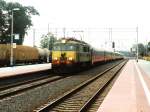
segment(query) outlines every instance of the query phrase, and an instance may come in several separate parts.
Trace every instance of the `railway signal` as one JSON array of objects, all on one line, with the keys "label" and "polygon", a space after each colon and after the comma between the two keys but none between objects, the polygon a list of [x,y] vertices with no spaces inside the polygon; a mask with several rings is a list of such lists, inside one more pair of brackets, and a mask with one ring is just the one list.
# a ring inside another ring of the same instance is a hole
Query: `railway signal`
[{"label": "railway signal", "polygon": [[115,48],[115,42],[112,42],[112,48]]}]

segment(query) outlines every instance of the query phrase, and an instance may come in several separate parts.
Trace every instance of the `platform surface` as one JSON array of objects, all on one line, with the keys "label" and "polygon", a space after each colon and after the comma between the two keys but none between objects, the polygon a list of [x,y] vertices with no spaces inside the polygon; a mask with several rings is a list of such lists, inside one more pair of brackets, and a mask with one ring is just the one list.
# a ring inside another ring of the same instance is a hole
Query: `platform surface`
[{"label": "platform surface", "polygon": [[48,64],[38,64],[32,65],[18,66],[8,67],[0,68],[0,78],[8,77],[17,75],[21,75],[21,74],[34,72],[39,71],[51,69],[51,63],[46,63]]},{"label": "platform surface", "polygon": [[[143,69],[143,67],[147,69],[150,68],[150,66],[147,62],[140,60],[137,65],[137,62],[134,60],[129,60],[121,72],[120,76],[118,78],[110,91],[99,108],[97,112],[150,112],[150,81],[149,72],[145,71],[145,69]],[[147,67],[144,67],[145,66]]]},{"label": "platform surface", "polygon": [[143,60],[139,60],[138,63],[138,64],[143,70],[143,72],[144,70],[149,77],[150,77],[150,61]]}]

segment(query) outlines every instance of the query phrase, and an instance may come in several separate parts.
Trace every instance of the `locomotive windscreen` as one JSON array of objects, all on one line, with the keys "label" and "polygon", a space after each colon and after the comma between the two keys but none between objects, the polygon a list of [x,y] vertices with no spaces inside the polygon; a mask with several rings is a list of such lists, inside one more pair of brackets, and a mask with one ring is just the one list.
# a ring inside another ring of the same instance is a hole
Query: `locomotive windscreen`
[{"label": "locomotive windscreen", "polygon": [[76,49],[75,45],[69,44],[56,44],[53,46],[53,50],[56,51],[72,51],[76,50]]}]

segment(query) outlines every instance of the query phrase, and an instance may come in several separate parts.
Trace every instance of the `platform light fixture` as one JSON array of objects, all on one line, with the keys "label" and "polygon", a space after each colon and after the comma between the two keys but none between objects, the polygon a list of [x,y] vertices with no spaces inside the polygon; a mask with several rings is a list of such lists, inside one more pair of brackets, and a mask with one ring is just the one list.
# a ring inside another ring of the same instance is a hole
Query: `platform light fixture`
[{"label": "platform light fixture", "polygon": [[19,8],[15,8],[11,10],[11,46],[10,44],[11,48],[10,59],[10,66],[13,66],[13,29],[14,23],[13,25],[14,18],[13,17],[14,13],[13,15],[14,11],[16,11],[21,10]]},{"label": "platform light fixture", "polygon": [[139,52],[138,47],[138,25],[136,29],[137,35],[137,59],[136,59],[138,63],[138,54],[139,56],[138,50]]}]

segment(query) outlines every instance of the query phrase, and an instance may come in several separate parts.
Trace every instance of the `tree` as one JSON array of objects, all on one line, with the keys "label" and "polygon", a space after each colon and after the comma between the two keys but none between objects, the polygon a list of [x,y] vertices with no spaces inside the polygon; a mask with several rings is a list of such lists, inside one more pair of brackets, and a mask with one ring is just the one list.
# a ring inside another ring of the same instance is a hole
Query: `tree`
[{"label": "tree", "polygon": [[52,49],[54,42],[56,42],[57,39],[56,38],[52,33],[48,33],[47,35],[43,35],[40,43],[41,43],[41,47],[44,48],[48,48],[49,50],[53,50]]},{"label": "tree", "polygon": [[[32,26],[32,22],[31,17],[33,15],[39,15],[38,11],[33,7],[31,6],[22,6],[21,4],[17,3],[11,3],[13,2],[6,3],[5,1],[1,0],[0,0],[0,4],[2,2],[4,4],[1,13],[4,10],[6,10],[8,13],[6,18],[6,15],[0,18],[2,21],[0,23],[0,27],[4,26],[3,27],[3,28],[5,31],[4,33],[3,29],[0,37],[0,42],[3,43],[10,43],[10,39],[11,25],[11,14],[13,9],[15,8],[19,8],[19,10],[18,11],[14,11],[14,22],[13,20],[14,24],[14,34],[19,34],[19,40],[15,42],[18,44],[22,44],[24,40],[24,37],[27,32],[28,29]],[[7,19],[7,23],[6,21]]]},{"label": "tree", "polygon": [[[0,0],[0,34],[1,38],[3,34],[4,36],[6,32],[7,29],[8,31],[8,26],[7,17],[4,13],[4,11],[6,11],[5,7],[6,9],[6,2],[2,0]],[[1,43],[1,39],[0,41]]]},{"label": "tree", "polygon": [[149,41],[147,46],[148,52],[150,52],[150,43]]},{"label": "tree", "polygon": [[150,43],[149,41],[147,45],[145,45],[146,51],[146,55],[150,56]]},{"label": "tree", "polygon": [[143,44],[141,43],[138,44],[139,55],[144,56],[145,54],[145,48]]},{"label": "tree", "polygon": [[[138,53],[140,56],[144,56],[145,54],[145,48],[143,44],[141,43],[139,43],[138,46]],[[137,50],[137,44],[135,45],[133,45],[132,49],[135,54],[136,54]]]}]

